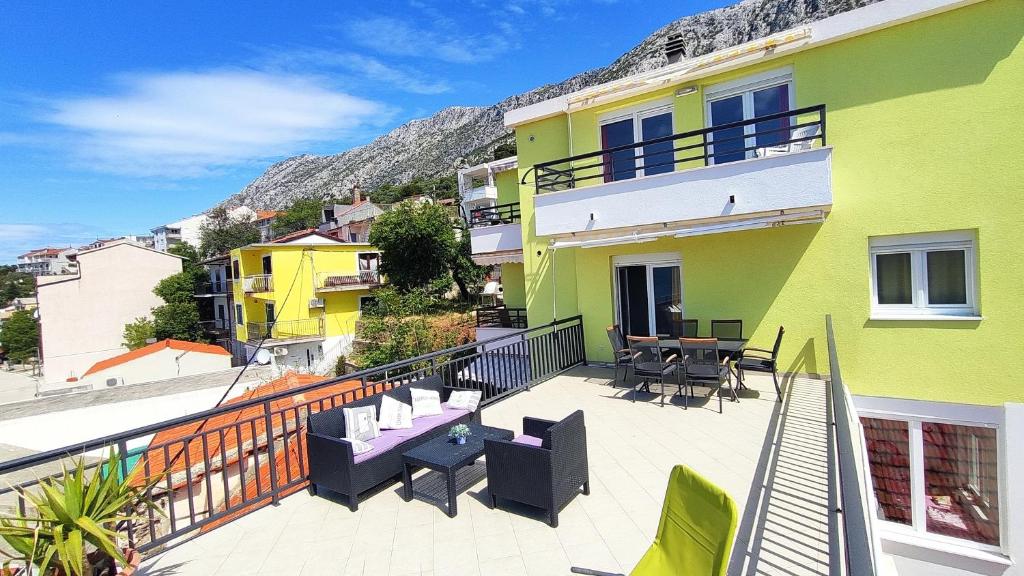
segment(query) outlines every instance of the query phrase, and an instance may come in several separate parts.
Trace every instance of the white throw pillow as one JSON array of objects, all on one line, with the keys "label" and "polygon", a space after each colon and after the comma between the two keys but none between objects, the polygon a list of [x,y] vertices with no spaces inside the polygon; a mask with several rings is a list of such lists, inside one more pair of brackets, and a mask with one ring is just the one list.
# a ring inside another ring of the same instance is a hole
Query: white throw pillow
[{"label": "white throw pillow", "polygon": [[467,390],[461,390],[452,392],[447,402],[448,408],[463,409],[471,411],[476,411],[482,396],[482,391],[477,390],[473,391]]},{"label": "white throw pillow", "polygon": [[353,449],[353,454],[356,455],[362,454],[371,451],[374,446],[364,441],[344,438],[340,440],[347,442],[351,444]]},{"label": "white throw pillow", "polygon": [[382,399],[379,420],[378,422],[380,429],[405,429],[412,428],[412,407],[390,396],[385,395]]},{"label": "white throw pillow", "polygon": [[425,389],[411,388],[412,412],[412,417],[416,418],[433,415],[439,415],[443,414],[439,392]]},{"label": "white throw pillow", "polygon": [[377,423],[375,406],[370,405],[361,407],[349,408],[343,408],[343,412],[346,425],[345,438],[349,440],[356,440],[365,441],[381,436],[380,431]]}]

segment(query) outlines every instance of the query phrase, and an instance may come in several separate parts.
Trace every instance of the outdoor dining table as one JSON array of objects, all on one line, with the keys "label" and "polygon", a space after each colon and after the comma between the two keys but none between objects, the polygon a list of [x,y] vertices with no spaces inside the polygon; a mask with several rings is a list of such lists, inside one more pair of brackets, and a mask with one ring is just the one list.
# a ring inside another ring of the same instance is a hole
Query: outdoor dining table
[{"label": "outdoor dining table", "polygon": [[[742,355],[742,353],[748,342],[748,339],[734,339],[718,338],[718,348],[721,359],[728,356],[731,361],[737,361]],[[681,347],[678,339],[659,339],[661,348],[671,353],[680,353]],[[737,381],[740,389],[745,388],[737,373]],[[736,375],[735,371],[731,365],[730,369]]]}]

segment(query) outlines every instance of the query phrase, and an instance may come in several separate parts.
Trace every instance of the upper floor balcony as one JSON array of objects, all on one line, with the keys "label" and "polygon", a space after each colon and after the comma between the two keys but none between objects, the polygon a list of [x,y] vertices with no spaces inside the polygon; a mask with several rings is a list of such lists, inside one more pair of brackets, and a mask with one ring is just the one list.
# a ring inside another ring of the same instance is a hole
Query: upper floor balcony
[{"label": "upper floor balcony", "polygon": [[833,150],[826,146],[825,106],[818,105],[646,140],[535,165],[535,196],[536,232],[540,237],[627,230],[640,234],[651,231],[662,236],[673,231],[685,235],[820,220],[832,205],[830,158]]},{"label": "upper floor balcony", "polygon": [[274,290],[273,281],[273,276],[270,274],[262,274],[258,275],[251,275],[243,277],[243,291],[248,294],[272,292]]},{"label": "upper floor balcony", "polygon": [[316,291],[321,292],[340,291],[366,289],[377,287],[381,285],[382,281],[381,276],[377,270],[360,270],[356,273],[344,272],[324,272],[316,274]]},{"label": "upper floor balcony", "polygon": [[279,320],[272,322],[248,322],[246,326],[247,332],[247,338],[250,343],[257,343],[262,340],[278,342],[323,338],[326,333],[323,318],[306,318],[293,320]]},{"label": "upper floor balcony", "polygon": [[474,209],[468,213],[473,259],[481,265],[497,264],[503,262],[522,262],[522,234],[520,222],[520,203],[511,203]]},{"label": "upper floor balcony", "polygon": [[498,196],[497,186],[490,184],[485,184],[466,189],[463,198],[463,202],[474,202],[482,200],[496,200]]},{"label": "upper floor balcony", "polygon": [[219,279],[215,281],[209,281],[197,283],[195,287],[195,296],[216,296],[226,294],[231,288],[231,279]]}]

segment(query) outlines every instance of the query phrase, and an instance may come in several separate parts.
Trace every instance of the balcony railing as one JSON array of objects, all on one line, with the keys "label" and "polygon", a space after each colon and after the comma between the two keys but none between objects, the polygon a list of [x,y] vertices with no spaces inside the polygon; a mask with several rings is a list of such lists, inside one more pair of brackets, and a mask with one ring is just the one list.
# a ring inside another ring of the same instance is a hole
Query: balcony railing
[{"label": "balcony railing", "polygon": [[323,337],[325,333],[323,318],[308,318],[303,319],[269,322],[247,322],[247,337],[249,342],[257,342],[264,339],[277,340],[285,340],[318,337]]},{"label": "balcony railing", "polygon": [[874,541],[870,516],[870,496],[867,492],[865,465],[859,456],[863,453],[857,416],[842,378],[835,341],[831,315],[826,315],[826,335],[830,372],[828,392],[828,405],[833,433],[829,440],[830,464],[836,470],[833,494],[836,505],[831,509],[835,512],[830,520],[830,533],[835,534],[837,529],[842,538],[830,537],[830,556],[840,562],[843,570],[833,572],[849,576],[872,576],[876,575]]},{"label": "balcony railing", "polygon": [[[143,477],[161,479],[149,495],[166,513],[166,517],[148,508],[140,521],[125,521],[116,527],[131,546],[145,553],[196,531],[212,529],[303,489],[308,483],[305,426],[308,415],[437,375],[450,387],[482,391],[481,407],[493,403],[585,362],[582,318],[577,316],[511,334],[439,351],[298,388],[267,393],[178,418],[0,463],[0,502],[24,515],[31,505],[24,491],[38,491],[39,479],[49,477],[72,455],[104,453],[113,446],[120,458],[119,469],[125,475],[136,466],[141,468]],[[129,451],[128,446],[145,446],[141,454]]]},{"label": "balcony railing", "polygon": [[273,276],[269,274],[264,274],[262,275],[255,275],[245,276],[243,279],[243,291],[246,293],[250,293],[273,292]]},{"label": "balcony railing", "polygon": [[475,309],[476,317],[476,326],[490,328],[514,328],[523,329],[527,327],[527,318],[526,309],[522,308],[508,308],[504,306],[494,306],[490,307],[483,307]]},{"label": "balcony railing", "polygon": [[516,202],[475,209],[470,211],[469,222],[469,227],[486,226],[512,223],[520,221],[520,203]]},{"label": "balcony railing", "polygon": [[381,284],[381,276],[377,270],[361,270],[354,274],[348,273],[336,273],[330,272],[318,273],[316,279],[316,289],[322,291],[359,289],[378,286]]},{"label": "balcony railing", "polygon": [[195,291],[195,295],[200,296],[219,295],[226,294],[229,289],[229,285],[227,281],[220,281],[218,282],[203,282],[196,284]]},{"label": "balcony railing", "polygon": [[815,141],[825,146],[825,105],[817,105],[657,138],[542,163],[535,165],[535,185],[537,194],[575,188],[582,185],[625,180],[644,175],[648,176],[715,164],[722,164],[752,157],[762,157],[809,149]]}]

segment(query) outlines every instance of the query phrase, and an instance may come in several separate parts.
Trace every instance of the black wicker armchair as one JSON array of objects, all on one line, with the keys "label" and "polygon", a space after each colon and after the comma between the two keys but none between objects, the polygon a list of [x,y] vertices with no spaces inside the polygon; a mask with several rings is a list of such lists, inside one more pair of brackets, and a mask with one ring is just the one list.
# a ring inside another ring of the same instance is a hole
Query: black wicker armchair
[{"label": "black wicker armchair", "polygon": [[550,526],[557,527],[559,513],[578,493],[589,494],[589,474],[584,413],[577,410],[559,422],[523,417],[523,436],[512,441],[484,440],[488,485],[492,506],[496,506],[499,497],[548,510]]},{"label": "black wicker armchair", "polygon": [[310,415],[308,421],[306,434],[310,484],[309,489],[314,496],[321,487],[348,496],[350,510],[357,511],[360,494],[388,480],[400,479],[403,470],[402,453],[437,436],[446,435],[451,425],[459,423],[480,422],[480,409],[419,434],[357,463],[351,443],[341,440],[345,433],[345,419],[343,408],[374,405],[379,413],[382,395],[388,395],[411,405],[410,387],[438,390],[444,402],[454,389],[443,386],[440,376],[431,376],[391,390]]}]

